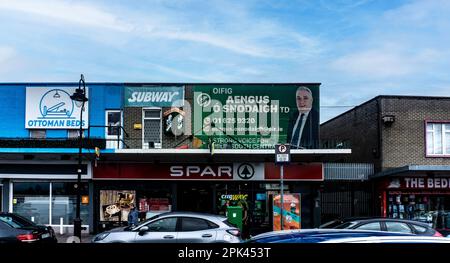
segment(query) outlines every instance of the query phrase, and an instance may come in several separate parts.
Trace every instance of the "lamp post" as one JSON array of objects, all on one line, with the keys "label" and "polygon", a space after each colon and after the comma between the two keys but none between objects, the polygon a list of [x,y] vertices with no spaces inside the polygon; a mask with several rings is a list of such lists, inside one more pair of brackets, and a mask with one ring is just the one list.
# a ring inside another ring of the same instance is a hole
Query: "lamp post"
[{"label": "lamp post", "polygon": [[77,195],[76,202],[76,217],[74,220],[74,236],[78,237],[81,242],[81,229],[82,221],[80,217],[81,195],[81,184],[82,162],[82,147],[83,147],[82,143],[83,137],[82,139],[83,125],[83,117],[84,105],[87,100],[86,93],[85,81],[82,73],[79,82],[79,87],[75,91],[75,92],[70,98],[75,102],[77,106],[80,106],[80,122],[78,138],[79,142],[78,162],[77,175],[77,182],[75,185]]}]

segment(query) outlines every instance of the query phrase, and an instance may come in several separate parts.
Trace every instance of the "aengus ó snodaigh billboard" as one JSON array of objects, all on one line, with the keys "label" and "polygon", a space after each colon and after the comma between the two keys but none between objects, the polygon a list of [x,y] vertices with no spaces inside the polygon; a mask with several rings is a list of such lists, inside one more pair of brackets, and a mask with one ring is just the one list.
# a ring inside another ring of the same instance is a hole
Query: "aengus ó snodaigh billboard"
[{"label": "aengus \u00f3 snodaigh billboard", "polygon": [[242,84],[238,85],[223,84],[219,85],[193,85],[194,95],[193,99],[194,107],[193,127],[192,131],[196,139],[202,142],[197,144],[199,148],[206,148],[214,142],[214,148],[221,149],[272,149],[276,143],[290,144],[292,149],[309,149],[318,148],[319,142],[319,84]]}]

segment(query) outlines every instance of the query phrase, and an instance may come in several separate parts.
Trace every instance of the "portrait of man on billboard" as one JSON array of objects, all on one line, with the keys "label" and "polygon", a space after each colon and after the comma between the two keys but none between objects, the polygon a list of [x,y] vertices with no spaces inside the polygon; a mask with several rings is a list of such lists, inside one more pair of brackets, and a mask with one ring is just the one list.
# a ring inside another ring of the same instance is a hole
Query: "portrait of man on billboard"
[{"label": "portrait of man on billboard", "polygon": [[290,144],[292,149],[302,149],[307,148],[309,149],[318,148],[318,128],[319,116],[318,109],[313,108],[313,100],[314,100],[312,91],[307,86],[299,86],[296,91],[296,97],[295,95],[297,109],[293,110],[292,114],[290,115],[287,134],[287,143]]}]

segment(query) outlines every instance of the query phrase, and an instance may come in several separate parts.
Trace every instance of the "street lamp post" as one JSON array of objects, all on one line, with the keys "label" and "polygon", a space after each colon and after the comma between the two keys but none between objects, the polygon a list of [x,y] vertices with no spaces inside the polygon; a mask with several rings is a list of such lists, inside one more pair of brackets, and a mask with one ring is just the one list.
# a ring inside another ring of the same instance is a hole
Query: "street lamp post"
[{"label": "street lamp post", "polygon": [[82,221],[80,217],[81,195],[81,185],[82,163],[82,149],[83,145],[82,143],[83,137],[82,139],[83,127],[83,114],[85,102],[88,101],[86,96],[86,92],[85,81],[82,73],[79,82],[79,86],[71,97],[78,107],[80,104],[80,122],[78,138],[79,142],[78,162],[77,175],[77,182],[75,186],[77,195],[76,202],[76,217],[74,220],[74,236],[78,237],[81,242],[81,229]]}]

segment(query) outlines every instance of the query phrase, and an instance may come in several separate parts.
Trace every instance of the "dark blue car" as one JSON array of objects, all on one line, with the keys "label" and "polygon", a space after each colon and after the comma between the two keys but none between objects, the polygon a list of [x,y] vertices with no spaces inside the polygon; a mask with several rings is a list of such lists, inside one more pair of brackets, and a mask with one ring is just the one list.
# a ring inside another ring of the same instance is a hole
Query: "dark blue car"
[{"label": "dark blue car", "polygon": [[305,229],[303,230],[293,230],[275,231],[261,234],[254,237],[247,241],[249,243],[318,243],[335,239],[347,238],[354,237],[363,237],[386,236],[414,236],[413,234],[397,233],[378,231],[357,230],[341,229]]}]

